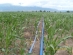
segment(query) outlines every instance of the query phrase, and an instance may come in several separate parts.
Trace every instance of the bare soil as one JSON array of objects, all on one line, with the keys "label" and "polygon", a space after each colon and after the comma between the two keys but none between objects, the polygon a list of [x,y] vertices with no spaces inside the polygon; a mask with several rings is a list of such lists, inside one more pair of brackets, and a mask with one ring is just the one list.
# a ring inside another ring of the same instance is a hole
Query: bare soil
[{"label": "bare soil", "polygon": [[[35,31],[33,34],[34,28],[30,29],[32,28],[28,29],[25,29],[24,35],[27,40],[31,40],[29,41],[27,41],[27,52],[28,52],[30,47],[33,42],[35,34]],[[42,28],[42,20],[40,20],[40,23],[38,27],[39,31],[39,34],[36,42],[33,49],[32,55],[39,55],[40,45],[40,40]]]},{"label": "bare soil", "polygon": [[[34,26],[30,26],[30,27],[25,29],[24,32],[24,37],[26,40],[26,46],[27,46],[25,51],[27,54],[32,44],[35,37],[35,31],[36,31]],[[65,48],[58,49],[58,51],[53,55],[73,55],[73,38],[69,38],[64,42],[59,45],[62,46],[67,46],[72,47],[72,53],[68,53],[70,52]],[[39,34],[37,40],[35,44],[31,55],[39,55],[40,45],[40,40],[42,27],[42,20],[40,20],[40,24],[38,28],[39,30]],[[21,41],[19,40],[16,41],[19,45]],[[47,35],[46,31],[44,34],[45,38]]]},{"label": "bare soil", "polygon": [[[61,46],[67,46],[72,47],[72,53],[70,54],[68,50],[67,52],[67,49],[63,48],[64,49],[60,49],[54,54],[56,55],[73,55],[73,38],[68,38],[65,42],[61,43]],[[26,43],[27,41],[27,51],[25,52],[28,52],[30,47],[33,42],[35,34],[34,30],[36,29],[32,28],[28,28],[30,29],[25,29],[24,35],[27,40]],[[39,35],[36,42],[34,47],[33,50],[32,55],[39,55],[40,44],[40,40],[42,27],[42,20],[40,20],[41,24],[40,22],[39,29]],[[46,38],[47,33],[45,31],[44,35]]]},{"label": "bare soil", "polygon": [[[55,54],[56,55],[73,55],[73,43],[73,38],[68,38],[66,41],[61,44],[61,46],[65,46],[70,47],[72,48],[72,50],[67,51],[69,50],[66,48],[62,48],[58,50]],[[71,51],[72,51],[72,52],[68,52]]]}]

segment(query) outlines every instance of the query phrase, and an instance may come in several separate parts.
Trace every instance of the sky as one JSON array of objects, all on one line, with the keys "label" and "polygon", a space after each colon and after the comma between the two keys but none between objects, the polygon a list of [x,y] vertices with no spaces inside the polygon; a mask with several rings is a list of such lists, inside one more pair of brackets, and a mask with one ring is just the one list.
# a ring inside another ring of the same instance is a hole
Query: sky
[{"label": "sky", "polygon": [[59,10],[73,10],[73,0],[1,0],[0,3],[0,4],[9,3],[14,5],[27,6],[36,6],[46,8],[53,8]]}]

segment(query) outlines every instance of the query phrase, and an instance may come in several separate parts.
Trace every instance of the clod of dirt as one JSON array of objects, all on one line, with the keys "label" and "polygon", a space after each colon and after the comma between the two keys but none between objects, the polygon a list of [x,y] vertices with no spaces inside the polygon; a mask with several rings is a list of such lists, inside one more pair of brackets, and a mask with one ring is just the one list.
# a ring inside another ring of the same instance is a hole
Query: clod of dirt
[{"label": "clod of dirt", "polygon": [[24,32],[23,36],[24,34],[24,38],[28,39],[32,38],[30,39],[34,39],[35,32],[33,31],[35,31],[33,27],[33,29],[29,28],[30,29],[25,29]]},{"label": "clod of dirt", "polygon": [[58,45],[62,47],[63,46],[65,46],[65,42],[62,42]]},{"label": "clod of dirt", "polygon": [[28,37],[31,35],[30,32],[25,32],[24,35]]},{"label": "clod of dirt", "polygon": [[3,53],[0,53],[0,55],[3,55]]},{"label": "clod of dirt", "polygon": [[57,55],[70,55],[67,50],[59,50],[54,54]]},{"label": "clod of dirt", "polygon": [[40,41],[36,41],[33,51],[32,55],[39,55],[40,45]]},{"label": "clod of dirt", "polygon": [[65,41],[65,45],[71,47],[73,47],[73,38],[69,38]]},{"label": "clod of dirt", "polygon": [[15,42],[15,43],[17,46],[21,45],[21,40],[19,39],[18,38]]}]

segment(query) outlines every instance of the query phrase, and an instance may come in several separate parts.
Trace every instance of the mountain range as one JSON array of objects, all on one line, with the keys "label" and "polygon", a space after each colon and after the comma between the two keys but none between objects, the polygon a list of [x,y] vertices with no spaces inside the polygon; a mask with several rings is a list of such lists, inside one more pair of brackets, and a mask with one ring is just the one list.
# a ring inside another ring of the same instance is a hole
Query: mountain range
[{"label": "mountain range", "polygon": [[58,10],[50,8],[44,8],[35,6],[31,7],[33,6],[22,6],[14,5],[6,3],[7,4],[0,4],[0,11],[39,11],[40,10],[45,11],[43,10],[48,11],[58,11]]}]

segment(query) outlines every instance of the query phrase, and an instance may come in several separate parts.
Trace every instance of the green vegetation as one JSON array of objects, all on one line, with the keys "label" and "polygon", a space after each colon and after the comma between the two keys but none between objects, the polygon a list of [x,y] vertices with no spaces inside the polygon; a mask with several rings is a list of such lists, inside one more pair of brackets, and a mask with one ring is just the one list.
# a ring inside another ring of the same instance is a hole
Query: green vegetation
[{"label": "green vegetation", "polygon": [[[73,34],[72,27],[73,29],[73,21],[72,23],[73,19],[73,15],[72,17],[73,14],[69,13],[70,14],[66,13],[49,13],[51,14],[46,14],[45,19],[45,29],[48,34],[47,37],[47,39],[45,39],[45,45],[46,53],[45,51],[46,55],[54,55],[58,49],[62,48],[60,47],[65,47],[63,46],[58,46],[67,39],[69,38],[73,38],[71,34]],[[47,46],[47,47],[46,48],[46,46]]]},{"label": "green vegetation", "polygon": [[[35,26],[35,30],[36,28],[36,26],[38,22],[42,17],[42,16],[44,17],[45,27],[45,31],[46,35],[44,39],[45,49],[45,55],[54,55],[57,51],[59,48],[63,47],[65,46],[60,46],[60,43],[65,42],[65,40],[69,38],[73,38],[73,29],[72,31],[73,27],[73,14],[71,13],[64,13],[60,12],[62,13],[59,13],[55,12],[57,13],[51,12],[44,12],[46,11],[42,12],[41,11],[39,12],[0,12],[0,54],[11,55],[18,55],[18,54],[22,55],[26,54],[25,49],[26,51],[26,46],[27,46],[25,42],[26,39],[25,38],[23,34],[24,34],[25,27],[26,28],[30,29],[30,26],[33,26],[31,25]],[[68,49],[69,51],[69,48]]]},{"label": "green vegetation", "polygon": [[[26,45],[24,36],[24,32],[25,28],[29,28],[30,30],[30,27],[28,27],[34,23],[32,22],[35,22],[36,17],[37,18],[36,22],[37,21],[39,16],[37,16],[37,15],[26,12],[25,13],[23,12],[1,12],[0,15],[0,53],[3,53],[3,55],[5,54],[6,55],[13,55],[17,54],[15,55],[21,54],[22,55],[26,53],[24,53],[25,51]],[[37,22],[35,23],[34,24],[38,23]],[[32,20],[33,20],[34,21],[32,21]],[[30,25],[30,23],[31,23],[31,24]]]}]

